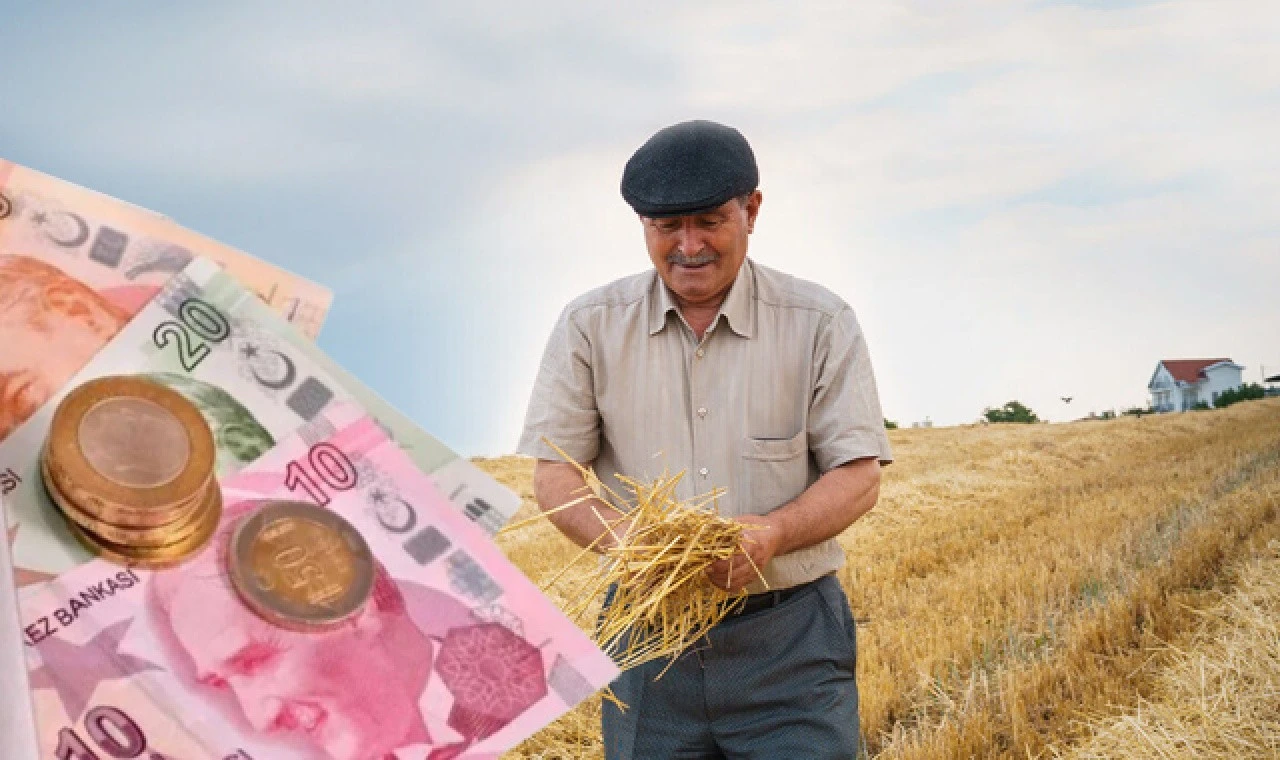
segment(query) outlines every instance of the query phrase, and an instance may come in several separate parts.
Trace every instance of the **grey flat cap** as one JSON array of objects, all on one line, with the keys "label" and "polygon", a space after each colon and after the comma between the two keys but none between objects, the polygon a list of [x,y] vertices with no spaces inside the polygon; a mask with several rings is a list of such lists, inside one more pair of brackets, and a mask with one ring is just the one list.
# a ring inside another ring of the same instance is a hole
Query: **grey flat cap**
[{"label": "grey flat cap", "polygon": [[745,137],[737,129],[709,121],[697,120],[677,124],[658,131],[634,153],[625,166],[620,187],[623,198],[640,216],[665,217],[696,213],[717,207],[732,199],[754,191],[758,185],[759,177],[754,155]]}]

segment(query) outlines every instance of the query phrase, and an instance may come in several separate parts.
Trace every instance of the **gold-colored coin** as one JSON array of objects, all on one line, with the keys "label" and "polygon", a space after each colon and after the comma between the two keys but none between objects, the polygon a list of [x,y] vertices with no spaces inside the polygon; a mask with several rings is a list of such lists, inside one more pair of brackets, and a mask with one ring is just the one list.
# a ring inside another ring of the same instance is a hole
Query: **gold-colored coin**
[{"label": "gold-colored coin", "polygon": [[110,376],[90,380],[69,393],[55,410],[46,447],[50,473],[63,491],[94,516],[114,523],[151,527],[167,523],[178,517],[212,480],[216,454],[212,433],[199,410],[178,392],[139,376]]},{"label": "gold-colored coin", "polygon": [[194,493],[184,500],[163,508],[141,509],[108,501],[75,483],[64,468],[60,467],[54,458],[50,456],[47,447],[41,461],[42,474],[47,482],[88,516],[98,520],[129,529],[140,529],[157,528],[180,521],[198,508],[205,498],[205,491],[214,480],[212,476]]},{"label": "gold-colored coin", "polygon": [[110,541],[87,531],[72,520],[67,520],[66,524],[75,538],[91,552],[118,564],[156,569],[174,566],[193,556],[203,549],[215,533],[222,515],[222,499],[220,487],[215,483],[206,491],[204,512],[196,532],[184,539],[168,545],[156,547],[144,547],[132,546]]},{"label": "gold-colored coin", "polygon": [[42,477],[48,494],[64,516],[95,536],[111,542],[133,547],[157,548],[171,545],[188,539],[201,528],[208,508],[207,494],[203,491],[198,495],[199,499],[188,512],[167,525],[142,528],[118,525],[98,519],[81,508],[74,499],[66,495],[50,475],[43,459],[41,463]]},{"label": "gold-colored coin", "polygon": [[267,501],[256,511],[242,519],[233,532],[228,553],[229,577],[245,603],[265,620],[283,628],[300,631],[318,631],[332,628],[360,613],[372,592],[374,577],[374,562],[370,549],[360,533],[346,520],[326,508],[303,502]]}]

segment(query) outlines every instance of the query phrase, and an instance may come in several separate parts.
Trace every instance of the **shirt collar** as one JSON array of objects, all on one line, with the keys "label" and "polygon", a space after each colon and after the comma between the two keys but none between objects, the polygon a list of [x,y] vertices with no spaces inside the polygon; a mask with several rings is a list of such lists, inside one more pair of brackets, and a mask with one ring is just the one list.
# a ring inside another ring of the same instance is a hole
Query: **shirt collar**
[{"label": "shirt collar", "polygon": [[[717,320],[722,316],[734,332],[743,338],[751,338],[754,333],[756,309],[756,291],[753,267],[750,258],[746,258],[718,313]],[[649,323],[649,335],[657,334],[666,326],[668,314],[678,309],[673,297],[666,285],[655,272],[653,289],[650,294]]]}]

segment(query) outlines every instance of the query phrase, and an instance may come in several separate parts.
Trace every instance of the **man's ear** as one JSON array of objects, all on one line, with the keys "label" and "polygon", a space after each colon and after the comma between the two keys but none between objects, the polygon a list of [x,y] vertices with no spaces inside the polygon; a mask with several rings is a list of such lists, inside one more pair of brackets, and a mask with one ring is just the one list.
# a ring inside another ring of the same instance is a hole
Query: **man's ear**
[{"label": "man's ear", "polygon": [[749,235],[753,232],[756,219],[762,204],[763,196],[761,191],[757,189],[751,193],[746,203],[747,221],[747,229]]}]

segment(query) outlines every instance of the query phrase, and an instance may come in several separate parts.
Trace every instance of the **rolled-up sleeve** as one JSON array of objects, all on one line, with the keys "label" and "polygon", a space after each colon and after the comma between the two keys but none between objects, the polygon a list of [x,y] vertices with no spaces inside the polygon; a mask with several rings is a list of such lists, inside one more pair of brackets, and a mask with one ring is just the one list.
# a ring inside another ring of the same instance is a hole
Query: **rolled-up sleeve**
[{"label": "rolled-up sleeve", "polygon": [[517,451],[522,454],[542,459],[559,461],[563,458],[542,439],[548,439],[579,463],[593,462],[599,452],[601,425],[594,390],[591,347],[586,335],[574,319],[572,304],[563,311],[554,328],[546,346],[531,396]]},{"label": "rolled-up sleeve", "polygon": [[884,465],[892,461],[892,453],[884,427],[880,401],[865,338],[852,309],[846,306],[831,317],[817,336],[814,355],[814,386],[809,412],[809,447],[820,470],[824,472],[856,459],[875,457]]}]

